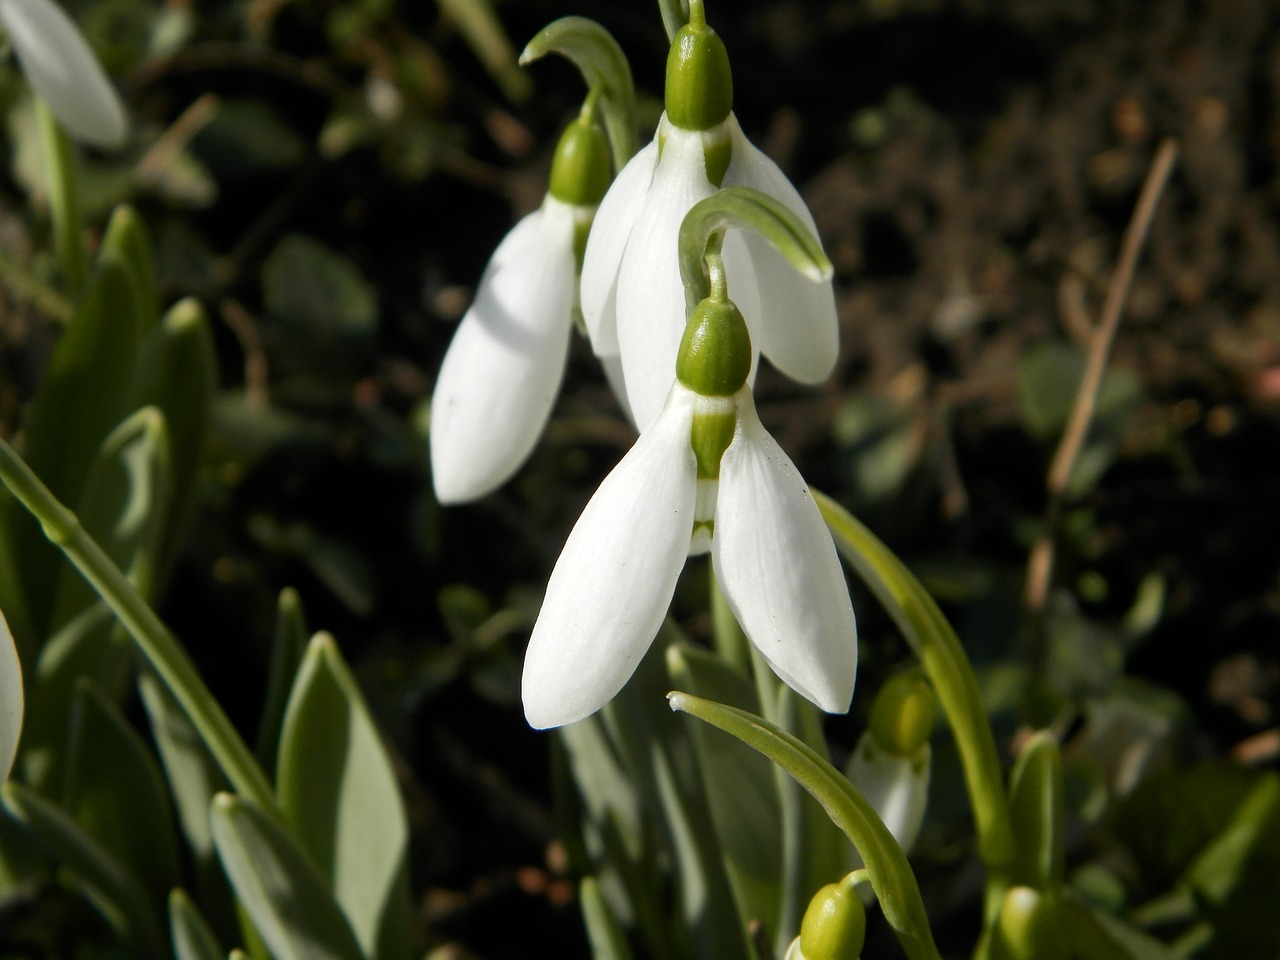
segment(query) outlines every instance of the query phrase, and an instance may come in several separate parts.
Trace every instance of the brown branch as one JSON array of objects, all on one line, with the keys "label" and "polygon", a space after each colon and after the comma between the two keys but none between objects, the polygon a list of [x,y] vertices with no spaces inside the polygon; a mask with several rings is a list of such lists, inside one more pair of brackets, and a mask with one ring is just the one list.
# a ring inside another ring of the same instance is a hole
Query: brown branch
[{"label": "brown branch", "polygon": [[1173,140],[1165,139],[1159,146],[1122,241],[1119,260],[1109,286],[1099,321],[1090,339],[1085,369],[1068,422],[1047,475],[1048,500],[1043,533],[1032,549],[1029,559],[1025,595],[1025,601],[1030,612],[1042,624],[1052,577],[1057,528],[1070,479],[1081,452],[1096,410],[1098,398],[1111,350],[1132,282],[1138,259],[1145,245],[1158,203],[1176,161],[1177,147]]}]

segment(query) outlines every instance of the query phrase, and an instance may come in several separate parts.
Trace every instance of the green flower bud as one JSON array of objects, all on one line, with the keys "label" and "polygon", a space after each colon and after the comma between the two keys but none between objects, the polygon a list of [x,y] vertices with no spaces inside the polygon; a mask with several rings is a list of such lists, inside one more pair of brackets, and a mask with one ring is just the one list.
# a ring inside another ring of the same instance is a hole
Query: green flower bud
[{"label": "green flower bud", "polygon": [[802,920],[800,936],[800,952],[805,960],[858,960],[865,941],[866,918],[864,905],[850,880],[846,878],[840,882],[823,887],[813,897]]},{"label": "green flower bud", "polygon": [[676,366],[677,377],[684,386],[703,396],[733,396],[746,382],[751,369],[752,351],[750,336],[741,313],[731,301],[708,298],[699,303],[689,318],[679,350]]},{"label": "green flower bud", "polygon": [[577,207],[593,207],[599,204],[611,182],[611,162],[607,139],[599,127],[591,120],[580,117],[566,127],[558,143],[552,165],[548,192],[558,200]]},{"label": "green flower bud", "polygon": [[1015,885],[1005,894],[996,927],[994,954],[1002,960],[1068,960],[1069,955],[1065,945],[1065,937],[1057,907],[1052,899],[1029,887]]},{"label": "green flower bud", "polygon": [[913,669],[889,679],[876,696],[871,709],[869,730],[876,743],[885,751],[901,757],[912,758],[928,740],[934,725],[935,701],[931,688],[920,669]]},{"label": "green flower bud", "polygon": [[712,129],[726,120],[732,108],[733,93],[731,69],[726,49],[717,34],[703,23],[691,23],[677,33],[671,45],[666,71],[665,104],[668,121],[682,129],[699,131]]}]

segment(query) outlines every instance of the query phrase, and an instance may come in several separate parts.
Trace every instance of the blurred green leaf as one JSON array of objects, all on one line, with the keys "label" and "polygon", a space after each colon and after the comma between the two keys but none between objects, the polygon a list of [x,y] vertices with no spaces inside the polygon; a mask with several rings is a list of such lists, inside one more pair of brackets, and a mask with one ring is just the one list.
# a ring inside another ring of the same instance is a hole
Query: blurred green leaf
[{"label": "blurred green leaf", "polygon": [[365,954],[387,960],[409,955],[408,827],[396,777],[378,731],[358,687],[331,637],[320,633],[311,640],[297,675],[283,723],[277,771],[277,789],[285,819],[341,905]]},{"label": "blurred green leaf", "polygon": [[228,99],[220,102],[216,115],[193,137],[192,147],[197,157],[206,164],[217,178],[277,173],[299,166],[306,158],[307,148],[301,137],[282,121],[276,111],[263,100]]},{"label": "blurred green leaf", "polygon": [[346,543],[328,535],[303,522],[283,524],[266,512],[254,514],[248,521],[249,532],[258,542],[271,549],[296,556],[301,561],[353,612],[363,616],[371,613],[375,607],[373,571],[367,558],[354,550]]},{"label": "blurred green leaf", "polygon": [[1180,956],[1165,944],[1137,929],[1124,921],[1078,899],[1073,894],[1065,893],[1059,901],[1063,917],[1063,927],[1071,955],[1079,960],[1175,960]]},{"label": "blurred green leaf", "polygon": [[215,797],[211,807],[212,834],[217,851],[238,898],[276,960],[362,960],[362,954],[348,922],[304,852],[286,832],[250,801],[223,792]]},{"label": "blurred green leaf", "polygon": [[1010,808],[1018,850],[1014,880],[1045,894],[1052,894],[1064,881],[1065,815],[1062,763],[1057,741],[1050,731],[1039,731],[1026,741],[1010,776]]},{"label": "blurred green leaf", "polygon": [[509,99],[518,103],[525,101],[531,93],[532,85],[527,75],[519,68],[513,47],[494,12],[490,0],[437,0],[441,10],[451,17],[475,54]]},{"label": "blurred green leaf", "polygon": [[293,588],[284,588],[278,598],[267,694],[263,708],[255,751],[264,769],[273,771],[277,766],[277,755],[284,719],[292,688],[307,647],[308,633],[300,597]]},{"label": "blurred green leaf", "polygon": [[13,780],[0,787],[0,800],[13,815],[32,830],[51,854],[61,862],[81,890],[117,933],[145,957],[160,958],[166,954],[161,924],[143,889],[129,872],[110,852],[82,830],[66,812]]},{"label": "blurred green leaf", "polygon": [[144,336],[155,328],[159,318],[159,296],[148,231],[135,209],[127,205],[119,205],[113,212],[99,250],[109,251],[126,266],[133,284],[138,315],[139,333]]},{"label": "blurred green leaf", "polygon": [[593,960],[632,960],[632,955],[622,931],[607,902],[601,893],[599,885],[594,877],[586,876],[580,883],[579,896],[582,913]]},{"label": "blurred green leaf", "polygon": [[198,469],[205,453],[217,375],[214,343],[206,315],[198,302],[187,298],[174,305],[142,342],[133,403],[140,407],[148,405],[162,412],[168,432],[169,480],[166,498],[153,508],[161,512],[155,517],[157,542],[154,550],[157,590],[161,587],[176,553],[183,527],[194,503]]},{"label": "blurred green leaf", "polygon": [[146,886],[154,902],[162,901],[180,880],[178,850],[163,781],[149,750],[116,709],[87,682],[81,682],[72,705],[65,807],[79,825]]},{"label": "blurred green leaf", "polygon": [[352,262],[315,240],[300,234],[289,234],[280,240],[263,264],[262,277],[264,300],[267,311],[278,321],[300,333],[331,338],[364,337],[373,332],[378,316],[377,293]]},{"label": "blurred green leaf", "polygon": [[[24,457],[31,468],[63,503],[79,505],[89,471],[105,439],[129,413],[140,334],[140,324],[129,270],[117,255],[101,255],[89,291],[57,345],[23,428]],[[20,567],[34,631],[42,635],[46,627],[56,581],[52,573],[60,559],[34,522],[23,516],[15,527],[15,550],[25,558]],[[11,512],[21,510],[14,502],[7,502]]]},{"label": "blurred green leaf", "polygon": [[[1051,340],[1035,345],[1025,352],[1018,370],[1020,407],[1028,432],[1042,440],[1056,439],[1066,426],[1084,370],[1085,358],[1082,349],[1070,344]],[[1104,375],[1088,436],[1074,468],[1069,486],[1072,494],[1079,494],[1093,487],[1118,456],[1129,419],[1143,398],[1141,378],[1132,369],[1111,366]]]},{"label": "blurred green leaf", "polygon": [[170,932],[175,960],[223,960],[226,954],[207,922],[185,891],[176,887],[168,897]]},{"label": "blurred green leaf", "polygon": [[923,448],[924,432],[919,414],[907,407],[880,396],[854,395],[843,403],[832,425],[833,439],[842,450],[861,494],[874,501],[888,497],[897,492],[919,462]]}]

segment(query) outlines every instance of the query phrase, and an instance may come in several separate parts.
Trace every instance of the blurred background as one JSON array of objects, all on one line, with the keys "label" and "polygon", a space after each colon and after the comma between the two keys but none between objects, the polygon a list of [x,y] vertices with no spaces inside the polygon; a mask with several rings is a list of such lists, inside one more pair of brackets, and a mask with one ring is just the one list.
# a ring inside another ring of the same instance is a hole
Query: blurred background
[{"label": "blurred background", "polygon": [[[784,168],[809,202],[836,270],[842,341],[838,371],[815,391],[762,370],[756,390],[762,419],[812,483],[850,507],[911,565],[943,604],[977,665],[1003,749],[1032,726],[1051,726],[1064,740],[1070,813],[1069,864],[1096,895],[1138,905],[1166,889],[1280,757],[1280,39],[1271,0],[708,0],[708,20],[726,41],[735,71],[735,110],[746,133]],[[86,213],[100,227],[114,203],[135,203],[152,233],[164,300],[197,296],[213,318],[222,383],[196,511],[160,609],[238,724],[251,731],[263,701],[278,592],[298,589],[311,627],[335,633],[396,753],[414,832],[412,875],[421,945],[443,957],[508,957],[549,936],[565,957],[586,956],[573,886],[555,831],[550,736],[526,728],[517,697],[522,651],[549,570],[583,504],[633,439],[584,338],[575,338],[565,389],[540,449],[507,488],[473,505],[441,510],[431,492],[425,442],[433,375],[491,251],[516,219],[540,203],[555,138],[585,94],[573,67],[554,57],[521,70],[514,57],[542,25],[570,13],[599,19],[632,58],[646,140],[658,117],[667,44],[656,4],[575,0],[66,0],[128,103],[136,129],[125,151],[81,154]],[[0,78],[5,157],[0,173],[0,432],[15,433],[69,307],[56,285],[32,107],[11,57]],[[1132,286],[1095,419],[1058,519],[1055,579],[1039,607],[1023,596],[1030,549],[1046,527],[1045,481],[1140,187],[1163,137],[1180,149]],[[968,815],[949,739],[939,734],[929,818],[915,858],[943,946],[972,937],[974,884]],[[7,916],[0,954],[80,956],[105,930],[82,902],[46,897]],[[1280,822],[1241,904],[1205,956],[1276,956],[1280,932],[1265,904],[1280,896]],[[859,592],[862,684],[871,691],[909,656],[886,617]],[[690,564],[672,612],[691,637],[707,635],[706,566]],[[832,740],[849,748],[861,730],[869,698],[856,695],[852,714],[829,721]]]}]

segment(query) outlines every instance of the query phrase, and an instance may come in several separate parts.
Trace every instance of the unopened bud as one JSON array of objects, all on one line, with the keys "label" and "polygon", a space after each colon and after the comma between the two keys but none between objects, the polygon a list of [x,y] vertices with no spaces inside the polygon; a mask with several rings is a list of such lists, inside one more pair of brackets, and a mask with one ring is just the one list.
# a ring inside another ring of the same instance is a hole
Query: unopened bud
[{"label": "unopened bud", "polygon": [[900,757],[914,757],[922,745],[928,742],[934,724],[935,710],[934,694],[922,671],[915,669],[897,675],[888,680],[877,694],[872,706],[869,722],[869,730],[877,745],[885,751]]},{"label": "unopened bud", "polygon": [[865,939],[866,919],[864,904],[854,889],[854,885],[847,877],[840,882],[823,887],[813,897],[802,920],[799,953],[806,960],[859,960]]}]

